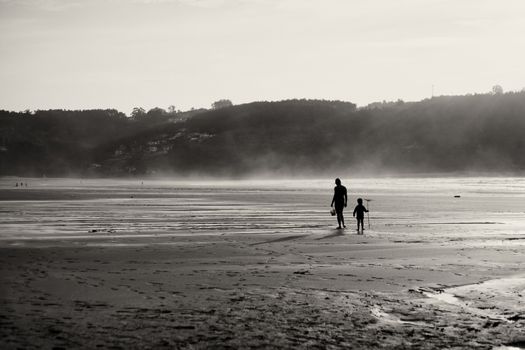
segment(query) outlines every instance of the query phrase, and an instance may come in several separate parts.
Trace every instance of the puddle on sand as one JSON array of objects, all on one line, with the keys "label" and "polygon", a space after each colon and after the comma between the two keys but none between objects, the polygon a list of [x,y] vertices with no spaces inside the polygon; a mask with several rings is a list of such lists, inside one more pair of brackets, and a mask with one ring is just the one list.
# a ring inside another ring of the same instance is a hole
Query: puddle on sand
[{"label": "puddle on sand", "polygon": [[423,294],[428,297],[446,303],[455,305],[472,314],[475,314],[493,319],[503,320],[504,321],[508,321],[507,318],[497,313],[484,310],[474,307],[469,306],[467,303],[462,301],[453,294],[445,292],[437,293],[424,292]]},{"label": "puddle on sand", "polygon": [[[431,299],[460,307],[467,312],[512,323],[513,321],[508,316],[518,315],[524,312],[525,309],[520,310],[516,308],[525,290],[525,275],[509,277],[489,280],[480,283],[450,288],[434,292],[424,291],[423,294]],[[513,310],[516,312],[512,315],[505,315],[503,310]]]},{"label": "puddle on sand", "polygon": [[431,326],[431,325],[425,322],[421,321],[404,321],[394,315],[385,312],[385,311],[381,310],[379,306],[375,306],[370,310],[371,314],[379,320],[387,323],[400,324],[412,325],[423,326]]}]

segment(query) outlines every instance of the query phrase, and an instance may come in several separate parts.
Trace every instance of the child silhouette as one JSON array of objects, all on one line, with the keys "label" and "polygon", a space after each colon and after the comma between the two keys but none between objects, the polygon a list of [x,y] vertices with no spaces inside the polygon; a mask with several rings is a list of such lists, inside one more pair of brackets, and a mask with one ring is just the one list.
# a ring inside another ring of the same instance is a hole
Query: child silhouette
[{"label": "child silhouette", "polygon": [[353,216],[356,217],[357,221],[357,231],[359,235],[360,230],[359,229],[361,224],[362,233],[364,233],[364,213],[369,211],[364,207],[362,198],[358,198],[357,201],[358,205],[355,208],[353,212]]}]

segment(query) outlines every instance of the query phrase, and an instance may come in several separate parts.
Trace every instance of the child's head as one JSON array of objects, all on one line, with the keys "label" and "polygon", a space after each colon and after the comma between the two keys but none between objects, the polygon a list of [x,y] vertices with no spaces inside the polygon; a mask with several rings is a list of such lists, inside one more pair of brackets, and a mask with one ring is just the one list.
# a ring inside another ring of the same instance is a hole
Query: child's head
[{"label": "child's head", "polygon": [[362,198],[358,198],[357,200],[358,204],[362,204],[363,202]]}]

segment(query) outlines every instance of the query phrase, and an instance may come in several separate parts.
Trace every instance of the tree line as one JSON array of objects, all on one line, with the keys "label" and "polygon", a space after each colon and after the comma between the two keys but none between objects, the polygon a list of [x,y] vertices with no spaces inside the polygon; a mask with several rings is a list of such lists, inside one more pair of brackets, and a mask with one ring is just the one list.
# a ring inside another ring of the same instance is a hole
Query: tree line
[{"label": "tree line", "polygon": [[291,100],[276,102],[259,102],[237,105],[219,103],[210,110],[179,111],[175,109],[135,110],[130,117],[115,110],[68,111],[64,110],[37,111],[33,113],[0,111],[0,175],[59,176],[70,175],[93,176],[128,176],[150,174],[197,174],[236,176],[261,173],[311,175],[347,171],[358,173],[451,173],[478,171],[493,173],[507,172],[522,173],[525,169],[525,140],[525,92],[496,92],[486,94],[435,97],[416,102],[381,102],[359,108],[353,103],[338,101],[310,100]]}]

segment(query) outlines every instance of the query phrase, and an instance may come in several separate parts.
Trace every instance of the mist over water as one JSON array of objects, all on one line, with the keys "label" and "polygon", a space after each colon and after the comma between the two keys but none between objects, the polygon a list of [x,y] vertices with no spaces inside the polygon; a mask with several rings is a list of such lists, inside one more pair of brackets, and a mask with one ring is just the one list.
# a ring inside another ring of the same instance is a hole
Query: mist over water
[{"label": "mist over water", "polygon": [[[0,205],[0,244],[82,244],[122,244],[146,238],[150,244],[169,243],[170,236],[203,235],[230,236],[238,234],[251,235],[260,233],[318,235],[329,233],[336,225],[334,218],[329,215],[329,207],[333,190],[333,179],[295,179],[203,180],[69,179],[23,179],[29,184],[27,188],[14,188],[15,178],[1,178],[0,185],[3,195]],[[349,193],[348,207],[345,212],[348,233],[353,232],[355,222],[351,213],[358,197],[369,199],[371,234],[398,235],[400,239],[443,240],[477,236],[484,237],[515,234],[525,227],[522,220],[525,191],[525,178],[492,177],[390,178],[341,178]]]}]

